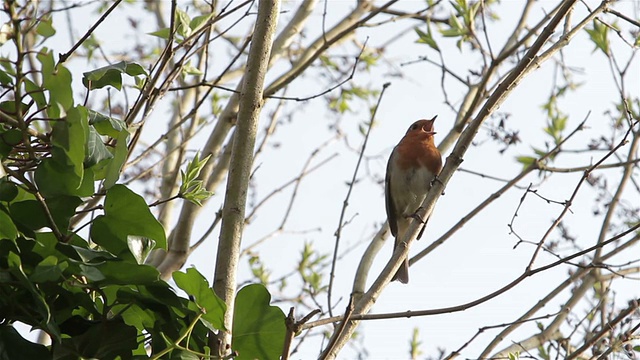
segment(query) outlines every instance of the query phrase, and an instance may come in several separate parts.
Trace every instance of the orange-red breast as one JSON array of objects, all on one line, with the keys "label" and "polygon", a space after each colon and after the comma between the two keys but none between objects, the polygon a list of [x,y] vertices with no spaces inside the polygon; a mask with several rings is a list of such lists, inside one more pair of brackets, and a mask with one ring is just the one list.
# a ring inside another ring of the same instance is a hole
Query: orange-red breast
[{"label": "orange-red breast", "polygon": [[[441,155],[434,143],[434,123],[437,116],[430,120],[419,120],[413,123],[398,144],[393,150],[388,162],[385,183],[385,194],[386,210],[391,233],[395,238],[394,251],[406,232],[416,212],[424,200],[436,175],[440,172],[442,165]],[[408,282],[408,261],[406,257],[391,281],[397,280],[404,284]],[[422,236],[424,226],[419,234],[418,239]]]}]

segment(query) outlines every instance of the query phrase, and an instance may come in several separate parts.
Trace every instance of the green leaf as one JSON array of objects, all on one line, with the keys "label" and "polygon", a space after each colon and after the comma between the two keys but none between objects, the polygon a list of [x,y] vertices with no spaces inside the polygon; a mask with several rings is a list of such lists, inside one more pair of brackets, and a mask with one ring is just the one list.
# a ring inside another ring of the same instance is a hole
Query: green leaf
[{"label": "green leaf", "polygon": [[10,76],[4,71],[0,70],[0,85],[5,85],[5,86],[13,83],[13,78]]},{"label": "green leaf", "polygon": [[[16,223],[21,225],[30,230],[38,230],[44,227],[52,227],[43,209],[42,204],[35,200],[26,200],[12,203],[9,207],[12,218]],[[74,216],[77,206],[83,202],[79,197],[67,196],[48,197],[45,202],[58,229],[64,234],[68,231],[70,217]]]},{"label": "green leaf", "polygon": [[130,359],[132,351],[138,347],[137,340],[138,333],[134,327],[125,324],[122,319],[116,318],[116,319],[100,321],[91,321],[84,319],[79,319],[82,323],[71,326],[83,332],[70,338],[64,338],[61,343],[53,347],[55,359],[76,359],[80,358],[89,359]]},{"label": "green leaf", "polygon": [[20,130],[16,129],[11,129],[7,131],[3,131],[2,127],[0,127],[0,159],[6,157],[10,154],[14,147],[22,142],[22,134]]},{"label": "green leaf", "polygon": [[201,75],[204,73],[199,69],[191,65],[191,61],[188,61],[181,69],[183,76],[186,75]]},{"label": "green leaf", "polygon": [[32,81],[27,78],[23,78],[24,83],[25,85],[25,89],[30,97],[36,102],[38,109],[45,109],[47,106],[47,102],[42,88],[37,85]]},{"label": "green leaf", "polygon": [[210,14],[197,16],[192,19],[189,24],[190,29],[194,32],[201,28],[203,26],[212,18],[213,14],[214,13],[208,13]]},{"label": "green leaf", "polygon": [[6,180],[6,178],[0,178],[0,201],[9,202],[15,199],[18,194],[18,189],[17,185],[10,181]]},{"label": "green leaf", "polygon": [[126,131],[127,127],[124,121],[104,115],[93,110],[89,110],[89,125],[93,125],[95,129],[100,135],[104,135],[108,136],[112,138],[116,138],[124,131]]},{"label": "green leaf", "polygon": [[62,262],[58,263],[58,258],[52,255],[47,257],[39,263],[30,275],[29,280],[35,283],[56,282],[64,280],[63,276],[63,272],[68,268],[69,264],[66,262]]},{"label": "green leaf", "polygon": [[[91,266],[98,270],[100,274],[100,278],[89,278],[94,281],[99,282],[103,285],[144,285],[151,284],[158,281],[160,274],[156,268],[148,265],[143,265],[130,262],[113,260],[115,261],[107,261]],[[86,271],[90,266],[86,266],[82,268]],[[92,276],[96,276],[94,272]]]},{"label": "green leaf", "polygon": [[110,65],[84,73],[83,80],[82,81],[86,88],[90,90],[102,88],[106,86],[111,86],[121,91],[122,86],[122,73],[132,76],[135,76],[145,74],[146,76],[146,71],[138,64],[122,61],[115,64]]},{"label": "green leaf", "polygon": [[459,20],[456,14],[451,14],[449,18],[448,25],[449,23],[449,29],[440,30],[441,34],[446,37],[458,37],[466,34],[466,30],[462,24]]},{"label": "green leaf", "polygon": [[83,77],[82,81],[86,88],[91,89],[89,90],[98,89],[109,85],[121,91],[122,83],[122,79],[121,74],[126,71],[126,61],[120,61],[120,62],[103,67],[87,72],[83,73]]},{"label": "green leaf", "polygon": [[[146,310],[135,304],[137,294],[125,287],[118,290],[118,302],[127,302],[126,308],[120,313],[124,322],[128,325],[134,326],[139,330],[143,330],[149,328],[153,328],[157,320],[155,314],[150,310]],[[121,310],[114,308],[116,312]]]},{"label": "green leaf", "polygon": [[205,200],[214,194],[206,190],[203,185],[203,181],[198,179],[199,176],[202,169],[209,159],[211,155],[208,156],[201,160],[199,158],[199,153],[196,153],[192,161],[188,164],[186,172],[181,171],[182,183],[179,190],[181,197],[197,205],[202,206],[201,201]]},{"label": "green leaf", "polygon": [[279,307],[269,305],[271,297],[264,285],[254,284],[242,288],[236,296],[233,323],[232,340],[233,350],[238,351],[239,355],[236,359],[279,359],[284,341],[286,331],[285,324],[285,315]]},{"label": "green leaf", "polygon": [[191,29],[189,25],[191,21],[187,13],[177,7],[176,12],[176,32],[183,37],[188,37],[192,33]]},{"label": "green leaf", "polygon": [[156,248],[166,249],[166,238],[164,229],[150,211],[143,198],[123,185],[115,185],[107,191],[104,207],[105,215],[98,216],[93,222],[90,233],[93,241],[115,255],[130,254],[128,236],[138,236],[153,239],[156,243]]},{"label": "green leaf", "polygon": [[537,158],[529,156],[518,156],[519,157],[516,157],[517,162],[518,162],[524,165],[524,167],[527,167],[533,165],[537,160]]},{"label": "green leaf", "polygon": [[600,49],[604,54],[608,56],[610,52],[609,51],[608,27],[597,20],[593,20],[593,29],[584,28],[589,35],[592,41],[596,46],[593,51]]},{"label": "green leaf", "polygon": [[[54,159],[61,163],[73,166],[75,174],[82,179],[83,171],[83,163],[85,156],[85,145],[88,133],[88,112],[82,105],[69,110],[65,121],[58,121],[54,126],[52,133],[52,143],[54,147]],[[56,148],[62,150],[67,158],[55,153]]]},{"label": "green leaf", "polygon": [[45,38],[51,37],[51,36],[55,35],[56,31],[53,27],[52,22],[52,18],[49,16],[45,17],[41,17],[39,22],[36,28],[36,33],[41,36]]},{"label": "green leaf", "polygon": [[157,31],[149,33],[147,34],[154,36],[159,37],[168,41],[170,33],[170,29],[168,28],[164,28]]},{"label": "green leaf", "polygon": [[145,69],[140,65],[136,63],[126,63],[126,68],[125,73],[133,77],[140,75],[143,75],[147,76],[148,75]]},{"label": "green leaf", "polygon": [[59,230],[64,234],[66,234],[68,230],[71,217],[73,217],[78,206],[83,203],[79,196],[57,196],[55,197],[47,198],[45,201]]},{"label": "green leaf", "polygon": [[14,240],[17,236],[18,232],[16,227],[11,217],[4,211],[0,209],[0,239],[7,239]]},{"label": "green leaf", "polygon": [[203,318],[213,325],[217,329],[221,330],[224,329],[224,314],[226,310],[226,305],[214,292],[209,285],[208,281],[194,268],[188,268],[185,273],[177,271],[173,273],[173,278],[177,286],[195,298],[195,303],[204,310]]},{"label": "green leaf", "polygon": [[107,166],[103,185],[105,189],[110,189],[117,181],[120,175],[121,170],[127,157],[128,151],[127,143],[129,135],[128,131],[122,131],[117,138],[115,149],[114,156]]},{"label": "green leaf", "polygon": [[93,35],[95,34],[92,34],[82,42],[82,46],[86,51],[86,56],[87,60],[92,61],[95,50],[99,49],[101,45],[101,42]]},{"label": "green leaf", "polygon": [[85,145],[88,133],[88,122],[86,108],[79,106],[69,110],[65,121],[57,121],[53,127],[52,135],[52,157],[45,159],[37,169],[35,175],[37,184],[40,190],[45,196],[58,195],[80,195],[76,192],[81,186],[84,173]]},{"label": "green leaf", "polygon": [[56,65],[53,57],[53,53],[44,48],[36,57],[42,65],[43,87],[49,91],[50,101],[52,105],[57,104],[60,106],[51,106],[47,108],[48,117],[56,119],[61,116],[60,107],[65,111],[73,106],[73,94],[71,86],[72,78],[71,74],[67,68],[60,64]]},{"label": "green leaf", "polygon": [[62,195],[79,195],[79,189],[82,183],[82,178],[78,177],[73,166],[61,164],[53,159],[51,157],[43,160],[36,170],[35,173],[35,181],[41,193],[48,197]]},{"label": "green leaf", "polygon": [[192,352],[186,350],[177,349],[173,350],[172,349],[169,360],[196,360],[201,359],[200,357]]},{"label": "green leaf", "polygon": [[29,105],[23,102],[19,103],[19,109],[17,109],[16,105],[18,104],[12,100],[8,100],[10,101],[5,101],[0,103],[0,110],[2,110],[5,114],[14,115],[18,115],[18,113],[22,115],[23,116],[27,113],[29,109]]},{"label": "green leaf", "polygon": [[23,226],[27,229],[32,230],[38,230],[48,225],[48,222],[40,203],[35,200],[26,200],[12,203],[9,208],[12,219],[19,226]]},{"label": "green leaf", "polygon": [[422,31],[417,27],[414,29],[418,35],[419,39],[418,38],[417,43],[422,43],[426,44],[432,48],[437,51],[441,51],[440,50],[432,35],[431,29],[429,24],[427,24],[427,31],[426,33]]},{"label": "green leaf", "polygon": [[60,334],[56,324],[52,320],[51,311],[48,302],[36,287],[28,278],[24,271],[22,261],[19,255],[11,251],[10,250],[6,256],[6,261],[8,266],[9,272],[21,287],[28,293],[28,297],[23,297],[25,303],[21,304],[37,313],[43,325],[51,335],[59,338]]},{"label": "green leaf", "polygon": [[23,338],[13,326],[4,324],[0,326],[0,358],[4,360],[21,359],[39,359],[44,360],[53,359],[46,346],[30,342]]},{"label": "green leaf", "polygon": [[114,155],[109,151],[107,147],[104,143],[101,137],[97,132],[94,127],[89,127],[89,134],[86,147],[86,156],[84,161],[84,165],[87,169],[102,161],[110,159],[113,159]]}]

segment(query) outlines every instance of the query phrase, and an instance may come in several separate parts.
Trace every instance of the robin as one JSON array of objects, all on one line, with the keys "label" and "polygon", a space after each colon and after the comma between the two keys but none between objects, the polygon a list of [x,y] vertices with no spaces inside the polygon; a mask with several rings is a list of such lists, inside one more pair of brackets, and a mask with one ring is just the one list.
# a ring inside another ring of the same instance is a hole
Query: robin
[{"label": "robin", "polygon": [[[442,160],[441,155],[434,143],[434,123],[437,116],[430,120],[419,120],[413,123],[398,144],[393,150],[388,162],[385,183],[385,199],[387,216],[392,235],[395,236],[394,251],[405,234],[413,218],[417,217],[417,211],[427,195],[433,181],[442,168]],[[408,258],[405,259],[391,281],[397,280],[405,284],[409,282],[408,273],[409,267]],[[421,238],[424,228],[424,224],[417,238]],[[426,221],[419,220],[426,225]]]}]

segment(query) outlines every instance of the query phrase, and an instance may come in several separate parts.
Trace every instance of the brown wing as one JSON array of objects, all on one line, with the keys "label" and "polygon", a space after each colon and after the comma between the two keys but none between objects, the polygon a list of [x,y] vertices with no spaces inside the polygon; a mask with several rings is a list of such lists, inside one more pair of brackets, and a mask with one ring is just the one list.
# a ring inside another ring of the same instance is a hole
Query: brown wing
[{"label": "brown wing", "polygon": [[392,235],[396,238],[398,232],[397,217],[395,206],[391,198],[391,186],[390,167],[394,152],[392,152],[387,165],[385,181],[385,200],[386,210],[389,226],[391,230]]}]

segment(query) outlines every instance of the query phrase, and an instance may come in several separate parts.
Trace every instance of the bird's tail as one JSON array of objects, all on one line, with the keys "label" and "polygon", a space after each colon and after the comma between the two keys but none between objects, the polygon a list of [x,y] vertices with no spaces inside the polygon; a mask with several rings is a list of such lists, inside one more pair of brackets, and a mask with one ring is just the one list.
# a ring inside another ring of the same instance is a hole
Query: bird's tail
[{"label": "bird's tail", "polygon": [[392,279],[392,281],[396,281],[397,280],[403,284],[407,284],[409,280],[409,263],[407,258],[405,258],[403,262]]},{"label": "bird's tail", "polygon": [[[409,280],[409,265],[408,258],[405,258],[394,276],[393,275],[392,281],[398,281],[404,284],[407,284]],[[398,230],[394,245],[394,253],[399,242],[399,239],[402,239],[407,230],[410,223],[410,219],[403,219],[400,221],[398,221]]]}]

